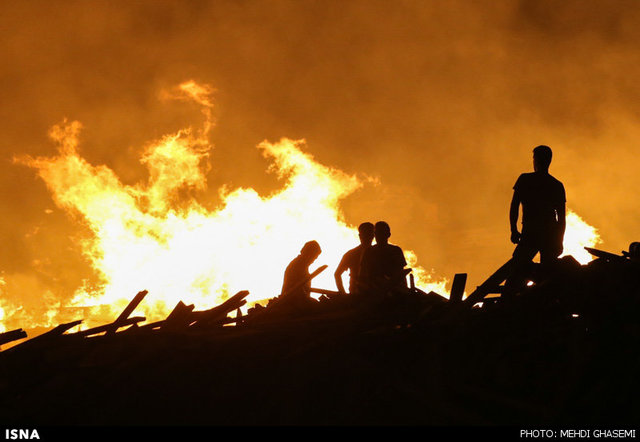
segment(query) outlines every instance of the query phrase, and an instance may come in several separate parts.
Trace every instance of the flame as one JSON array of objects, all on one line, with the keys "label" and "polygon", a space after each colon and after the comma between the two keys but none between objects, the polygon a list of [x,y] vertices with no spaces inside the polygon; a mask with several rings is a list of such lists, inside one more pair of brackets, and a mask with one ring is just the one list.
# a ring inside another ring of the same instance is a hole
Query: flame
[{"label": "flame", "polygon": [[566,226],[565,235],[563,241],[563,246],[564,250],[562,256],[572,255],[579,263],[584,265],[590,262],[593,258],[583,247],[594,247],[602,241],[596,228],[588,224],[579,216],[571,210],[567,210],[566,219]]},{"label": "flame", "polygon": [[430,271],[426,271],[425,269],[418,265],[418,257],[412,250],[405,250],[404,252],[407,263],[407,267],[412,268],[412,273],[415,279],[415,284],[423,291],[428,293],[432,291],[448,299],[449,297],[449,279],[436,276],[433,269]]},{"label": "flame", "polygon": [[[149,170],[148,180],[126,186],[108,166],[91,164],[79,154],[80,121],[65,121],[51,128],[49,135],[58,145],[58,154],[51,157],[22,157],[15,160],[35,169],[50,191],[55,203],[89,227],[92,235],[81,243],[83,252],[98,277],[98,283],[83,282],[69,301],[54,300],[50,292],[42,294],[48,301],[49,311],[29,315],[22,307],[0,306],[0,328],[5,318],[20,319],[23,326],[53,326],[60,322],[62,309],[83,313],[86,327],[112,320],[140,289],[150,292],[133,314],[143,315],[150,321],[164,319],[179,300],[196,306],[196,310],[210,308],[240,290],[250,290],[249,302],[257,302],[279,295],[284,269],[306,241],[316,239],[324,250],[315,264],[335,267],[345,252],[358,244],[357,228],[346,222],[340,208],[341,201],[365,185],[365,180],[319,163],[306,150],[306,141],[283,138],[277,142],[262,141],[257,147],[270,162],[269,172],[274,172],[283,187],[269,195],[260,195],[252,188],[218,189],[222,203],[215,209],[207,209],[193,197],[193,191],[206,190],[211,148],[207,135],[212,127],[212,88],[189,81],[164,94],[165,98],[193,101],[201,107],[204,122],[199,131],[189,127],[150,143],[141,151],[140,162]],[[569,209],[564,244],[565,252],[584,264],[592,259],[583,246],[594,246],[600,239],[596,230]],[[447,281],[420,267],[414,251],[404,250],[418,288],[447,296]],[[332,270],[327,270],[314,280],[314,286],[331,289],[335,287]]]},{"label": "flame", "polygon": [[[0,299],[0,333],[7,331],[5,324],[4,326],[4,322],[6,315],[6,306],[3,306],[3,301],[4,300]],[[4,287],[6,283],[6,282],[3,277],[0,277],[0,288],[3,290],[0,293],[4,292]]]},{"label": "flame", "polygon": [[0,333],[7,331],[5,325],[4,327],[3,323],[5,317],[5,313],[4,310],[0,305]]},{"label": "flame", "polygon": [[[140,161],[149,169],[148,182],[124,185],[111,169],[104,165],[92,166],[80,155],[78,138],[82,125],[76,121],[65,121],[51,129],[50,136],[58,145],[58,154],[52,157],[22,158],[17,160],[35,169],[50,189],[57,206],[79,216],[92,232],[92,237],[82,243],[83,252],[101,280],[93,285],[86,283],[76,291],[69,307],[91,306],[94,319],[106,314],[112,320],[138,291],[146,289],[149,293],[137,311],[149,320],[164,319],[178,301],[196,305],[196,309],[210,308],[237,291],[250,290],[249,301],[255,302],[277,296],[280,292],[284,269],[306,241],[316,239],[324,250],[316,263],[335,267],[344,253],[358,243],[357,229],[345,222],[339,207],[341,201],[364,185],[362,179],[318,163],[311,154],[304,152],[305,141],[284,138],[274,143],[264,141],[256,147],[271,161],[270,171],[283,181],[283,187],[271,195],[262,196],[252,189],[240,188],[230,191],[224,186],[219,192],[223,202],[216,210],[207,210],[185,191],[205,189],[210,147],[207,137],[211,124],[211,88],[186,81],[169,98],[190,99],[202,106],[205,122],[201,131],[195,133],[191,127],[163,137],[143,150]],[[417,256],[407,250],[408,263],[414,268],[417,286],[444,293],[445,280],[439,282],[429,273],[417,265]],[[326,271],[314,280],[314,286],[335,288],[332,271]],[[48,312],[49,321],[57,312]]]}]

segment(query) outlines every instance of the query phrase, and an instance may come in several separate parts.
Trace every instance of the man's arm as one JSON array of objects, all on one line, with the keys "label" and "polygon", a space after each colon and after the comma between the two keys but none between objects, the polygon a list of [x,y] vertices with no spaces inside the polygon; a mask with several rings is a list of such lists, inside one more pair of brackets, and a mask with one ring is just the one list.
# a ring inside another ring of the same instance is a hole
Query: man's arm
[{"label": "man's arm", "polygon": [[556,212],[558,224],[558,228],[557,232],[558,236],[557,239],[558,245],[557,243],[560,255],[563,251],[563,244],[564,236],[566,229],[566,195],[564,187],[561,182],[560,184],[557,199]]},{"label": "man's arm", "polygon": [[407,287],[407,280],[406,276],[412,269],[405,269],[407,262],[405,258],[403,250],[399,247],[397,247],[397,251],[398,271],[396,278],[397,278],[398,285],[403,287]]},{"label": "man's arm", "polygon": [[563,201],[557,209],[558,225],[560,245],[562,247],[563,240],[566,228],[566,203]]},{"label": "man's arm", "polygon": [[511,242],[515,244],[519,243],[521,235],[517,228],[517,224],[519,213],[520,200],[518,196],[516,191],[514,191],[510,207],[509,214],[511,233]]},{"label": "man's arm", "polygon": [[342,275],[348,268],[346,262],[346,254],[342,259],[334,273],[335,282],[339,292],[342,293],[346,293],[343,283],[342,279]]}]

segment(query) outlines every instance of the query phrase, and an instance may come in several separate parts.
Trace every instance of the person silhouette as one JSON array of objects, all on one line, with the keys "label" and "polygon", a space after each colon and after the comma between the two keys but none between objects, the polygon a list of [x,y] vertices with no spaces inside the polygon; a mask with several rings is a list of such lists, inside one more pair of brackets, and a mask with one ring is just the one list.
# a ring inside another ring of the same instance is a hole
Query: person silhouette
[{"label": "person silhouette", "polygon": [[[558,180],[548,173],[552,157],[552,151],[550,147],[545,145],[539,145],[533,149],[533,162],[534,172],[521,174],[514,185],[514,190],[509,212],[511,232],[511,242],[517,245],[513,253],[514,268],[511,275],[507,280],[506,284],[511,295],[524,281],[526,269],[538,252],[540,253],[540,262],[543,267],[547,267],[555,262],[563,250],[563,241],[566,225],[566,195],[564,185]],[[517,225],[520,205],[522,205],[522,232],[518,231]]]},{"label": "person silhouette", "polygon": [[364,251],[370,247],[374,238],[374,225],[368,221],[359,225],[358,229],[360,241],[359,245],[345,253],[340,262],[334,274],[335,281],[339,292],[343,294],[345,293],[342,277],[343,273],[349,270],[349,293],[353,294],[359,291],[361,287],[359,282],[360,266]]},{"label": "person silhouette", "polygon": [[291,261],[285,270],[283,283],[280,298],[284,303],[299,307],[307,305],[313,300],[310,295],[311,283],[309,270],[309,266],[314,262],[321,253],[321,248],[317,241],[308,241],[302,248],[298,256]]},{"label": "person silhouette", "polygon": [[360,272],[362,284],[368,289],[377,292],[387,292],[394,289],[407,287],[406,278],[406,272],[404,268],[407,264],[402,250],[399,246],[388,243],[391,233],[389,225],[383,221],[378,221],[374,227],[374,235],[376,244],[366,249],[363,253]]}]

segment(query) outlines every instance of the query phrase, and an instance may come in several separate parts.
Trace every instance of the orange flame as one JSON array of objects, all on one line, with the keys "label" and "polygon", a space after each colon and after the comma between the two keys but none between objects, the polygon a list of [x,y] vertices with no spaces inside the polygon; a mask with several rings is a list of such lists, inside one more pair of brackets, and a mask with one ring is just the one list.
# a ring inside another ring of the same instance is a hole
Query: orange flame
[{"label": "orange flame", "polygon": [[[0,301],[0,333],[7,331],[6,328],[3,323],[5,318],[5,311]],[[4,280],[1,281],[4,283]]]},{"label": "orange flame", "polygon": [[584,265],[590,262],[593,258],[583,247],[594,247],[600,243],[601,239],[596,228],[591,226],[573,211],[567,209],[566,222],[566,229],[563,244],[564,251],[561,256],[571,255],[579,262]]},{"label": "orange flame", "polygon": [[[150,292],[135,313],[145,315],[149,321],[163,319],[180,300],[199,309],[210,308],[237,291],[250,290],[249,301],[257,302],[279,295],[284,268],[307,240],[316,239],[324,249],[317,262],[335,267],[344,253],[359,243],[356,228],[345,221],[340,208],[341,201],[362,187],[366,180],[318,163],[310,154],[304,152],[305,141],[284,138],[275,143],[264,141],[256,147],[272,162],[269,170],[284,182],[282,188],[268,196],[259,195],[254,189],[220,189],[222,204],[216,210],[207,210],[192,197],[184,201],[185,190],[205,190],[210,147],[207,136],[212,124],[211,87],[190,81],[180,85],[165,97],[194,101],[201,106],[205,121],[200,131],[187,128],[161,138],[144,149],[140,160],[149,170],[149,181],[131,185],[124,185],[111,169],[104,165],[92,166],[80,155],[78,138],[82,125],[75,120],[54,126],[48,134],[58,145],[58,155],[48,158],[23,158],[16,160],[36,169],[50,190],[57,206],[80,216],[94,235],[82,243],[84,253],[99,277],[99,284],[83,283],[68,303],[50,302],[53,307],[38,319],[19,308],[0,305],[0,323],[9,316],[26,320],[23,326],[55,326],[60,309],[84,307],[86,325],[112,320],[138,291],[145,289]],[[597,231],[568,210],[564,252],[584,263],[592,259],[582,247],[595,245],[600,240]],[[447,281],[420,267],[415,252],[405,250],[408,266],[413,268],[416,286],[427,292],[433,291],[447,297]],[[313,281],[316,287],[334,288],[333,271],[326,271]]]},{"label": "orange flame", "polygon": [[[25,158],[20,161],[36,169],[49,188],[57,205],[81,216],[93,233],[93,238],[83,244],[83,251],[102,280],[98,286],[82,286],[75,294],[69,306],[95,306],[92,314],[107,313],[112,317],[123,308],[136,292],[145,289],[150,291],[138,310],[150,320],[164,319],[177,302],[193,303],[197,309],[209,308],[239,290],[250,290],[249,302],[267,299],[279,295],[284,268],[307,240],[316,239],[324,249],[317,264],[337,265],[344,252],[359,243],[356,228],[346,223],[339,208],[340,201],[364,185],[361,179],[316,162],[311,155],[303,151],[304,140],[296,141],[284,138],[275,143],[263,142],[258,147],[272,162],[270,169],[285,183],[282,189],[265,198],[252,189],[219,190],[224,203],[218,210],[208,211],[194,199],[176,205],[181,189],[206,189],[206,168],[210,147],[206,135],[211,125],[210,87],[188,82],[180,85],[178,98],[190,98],[203,106],[205,119],[204,129],[194,136],[191,127],[165,137],[146,148],[140,161],[149,169],[149,181],[132,186],[124,185],[109,167],[90,165],[78,152],[79,121],[65,122],[52,128],[50,135],[59,144],[58,155],[50,158]],[[417,265],[417,256],[407,250],[407,260],[414,269],[417,286],[444,293],[445,280],[439,282]],[[313,281],[317,287],[335,287],[331,271],[326,271]]]}]

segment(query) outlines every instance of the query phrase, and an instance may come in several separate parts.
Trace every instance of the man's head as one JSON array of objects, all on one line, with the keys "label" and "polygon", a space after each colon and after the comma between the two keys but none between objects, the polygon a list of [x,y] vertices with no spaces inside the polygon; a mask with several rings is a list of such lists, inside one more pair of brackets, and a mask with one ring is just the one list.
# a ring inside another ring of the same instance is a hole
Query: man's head
[{"label": "man's head", "polygon": [[374,230],[374,234],[377,244],[383,244],[387,243],[389,238],[391,234],[389,225],[385,221],[380,221],[375,224]]},{"label": "man's head", "polygon": [[361,224],[358,228],[359,236],[361,244],[371,245],[374,237],[374,226],[371,222],[366,222]]},{"label": "man's head", "polygon": [[534,171],[548,171],[552,158],[552,152],[550,147],[545,145],[539,145],[533,149],[533,155]]},{"label": "man's head", "polygon": [[321,250],[320,246],[317,241],[313,240],[306,243],[301,249],[300,254],[304,259],[304,260],[310,264],[314,262],[320,254]]}]

